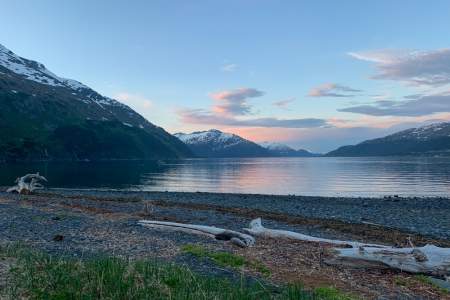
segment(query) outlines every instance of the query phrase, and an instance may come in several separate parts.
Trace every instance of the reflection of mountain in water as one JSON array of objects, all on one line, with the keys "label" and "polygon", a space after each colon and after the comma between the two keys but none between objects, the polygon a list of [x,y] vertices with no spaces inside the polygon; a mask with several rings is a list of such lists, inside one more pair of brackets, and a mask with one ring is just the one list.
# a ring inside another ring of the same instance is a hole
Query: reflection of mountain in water
[{"label": "reflection of mountain in water", "polygon": [[150,191],[170,191],[242,193],[311,195],[318,196],[379,196],[395,194],[409,196],[447,196],[450,191],[450,160],[443,157],[381,157],[347,158],[322,157],[318,158],[242,158],[169,160],[154,162],[136,162],[124,161],[93,163],[43,163],[31,165],[0,165],[0,185],[11,185],[15,178],[26,173],[39,171],[48,178],[50,187],[65,188],[105,188]]},{"label": "reflection of mountain in water", "polygon": [[10,185],[17,177],[27,173],[35,172],[39,172],[49,180],[48,186],[58,188],[113,188],[115,189],[126,188],[130,186],[138,186],[141,182],[142,174],[151,173],[164,173],[165,165],[158,161],[147,161],[143,162],[133,161],[114,161],[110,162],[61,162],[16,164],[10,165],[3,165],[5,172],[0,172],[0,185]]}]

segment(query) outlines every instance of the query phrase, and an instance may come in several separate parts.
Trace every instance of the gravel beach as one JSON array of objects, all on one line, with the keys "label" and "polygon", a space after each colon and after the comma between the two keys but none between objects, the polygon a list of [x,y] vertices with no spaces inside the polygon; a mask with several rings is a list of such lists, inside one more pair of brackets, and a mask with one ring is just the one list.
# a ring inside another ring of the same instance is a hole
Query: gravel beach
[{"label": "gravel beach", "polygon": [[[261,216],[266,227],[291,230],[320,237],[356,240],[389,244],[405,245],[408,237],[418,246],[428,243],[450,247],[450,200],[443,198],[337,198],[204,193],[129,192],[67,190],[48,189],[33,195],[17,195],[0,193],[0,244],[19,242],[52,254],[85,257],[101,254],[140,258],[151,258],[185,264],[195,271],[206,275],[225,276],[239,280],[240,272],[215,265],[211,261],[197,258],[182,251],[182,246],[190,244],[202,245],[213,251],[225,251],[260,261],[270,269],[271,277],[263,279],[276,284],[291,282],[300,282],[308,287],[330,285],[368,299],[389,298],[419,299],[432,298],[440,299],[447,297],[430,287],[418,285],[399,286],[395,284],[398,276],[414,282],[414,277],[408,274],[383,270],[362,270],[323,266],[318,257],[323,245],[300,242],[282,242],[259,238],[255,247],[245,249],[237,248],[229,243],[191,234],[146,228],[137,224],[138,220],[149,219],[208,225],[237,230],[248,226],[249,220]],[[252,270],[244,270],[248,279],[261,278],[261,274]]]},{"label": "gravel beach", "polygon": [[209,204],[226,207],[240,207],[250,209],[256,209],[310,218],[334,219],[354,223],[371,223],[446,239],[450,239],[450,198],[425,198],[421,197],[407,198],[396,197],[372,198],[324,197],[245,194],[203,193],[153,192],[102,192],[96,191],[58,190],[60,194],[73,196],[88,195],[106,198],[122,197],[127,198],[138,198],[148,200],[157,199],[179,203]]}]

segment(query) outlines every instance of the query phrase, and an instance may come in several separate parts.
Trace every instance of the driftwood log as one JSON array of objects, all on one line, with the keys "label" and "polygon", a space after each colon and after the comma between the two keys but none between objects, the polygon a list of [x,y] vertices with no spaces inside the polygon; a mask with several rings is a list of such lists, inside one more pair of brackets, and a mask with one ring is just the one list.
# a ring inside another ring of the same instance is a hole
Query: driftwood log
[{"label": "driftwood log", "polygon": [[250,222],[249,228],[244,228],[243,231],[251,235],[255,236],[275,238],[281,238],[312,242],[325,243],[342,246],[355,248],[356,247],[361,247],[370,246],[376,248],[383,248],[388,247],[383,245],[371,244],[363,243],[352,241],[345,241],[329,239],[320,238],[307,235],[291,231],[283,230],[270,229],[266,228],[262,225],[261,218],[257,218]]},{"label": "driftwood log", "polygon": [[446,277],[450,275],[450,248],[442,248],[432,245],[427,245],[423,247],[396,248],[384,245],[368,244],[358,242],[327,239],[310,236],[290,231],[269,229],[262,226],[260,218],[253,220],[250,224],[249,228],[243,230],[247,233],[256,236],[291,239],[312,242],[326,243],[348,247],[346,248],[334,248],[331,258],[324,261],[328,264],[364,268],[390,268],[412,273],[418,273]]},{"label": "driftwood log", "polygon": [[380,249],[380,248],[367,247],[340,249],[335,247],[336,256],[326,261],[327,264],[336,265],[343,265],[360,268],[390,268],[412,273],[418,273],[436,276],[446,277],[450,275],[450,248],[442,248],[432,245],[427,245],[423,247],[397,248],[392,247]]},{"label": "driftwood log", "polygon": [[260,218],[251,221],[249,228],[243,229],[247,234],[210,226],[197,225],[169,222],[142,220],[138,222],[140,225],[153,228],[160,228],[210,236],[211,237],[222,240],[227,240],[241,247],[248,247],[254,245],[255,241],[253,236],[260,237],[268,237],[278,239],[287,239],[321,243],[326,243],[339,246],[345,248],[332,248],[331,257],[325,261],[329,265],[342,265],[361,268],[388,268],[413,273],[418,273],[445,277],[450,275],[450,248],[442,248],[432,245],[427,245],[423,247],[396,248],[388,246],[375,244],[319,238],[295,232],[284,230],[269,229],[262,226]]},{"label": "driftwood log", "polygon": [[166,229],[180,231],[197,234],[205,235],[220,240],[228,240],[232,243],[241,247],[248,247],[254,245],[255,239],[250,235],[241,233],[236,231],[228,230],[211,226],[197,225],[186,224],[180,223],[170,222],[156,221],[146,220],[142,220],[137,223],[146,227]]},{"label": "driftwood log", "polygon": [[44,186],[40,183],[43,182],[47,182],[47,179],[43,176],[42,176],[38,173],[34,174],[28,174],[22,177],[17,178],[15,182],[17,184],[16,185],[6,190],[10,193],[29,194],[35,191],[36,190],[44,188]]}]

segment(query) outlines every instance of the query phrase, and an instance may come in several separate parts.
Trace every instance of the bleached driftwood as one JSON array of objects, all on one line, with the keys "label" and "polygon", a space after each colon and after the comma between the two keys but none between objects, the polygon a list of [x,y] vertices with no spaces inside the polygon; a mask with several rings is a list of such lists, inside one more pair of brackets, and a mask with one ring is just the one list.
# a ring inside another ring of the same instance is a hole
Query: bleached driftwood
[{"label": "bleached driftwood", "polygon": [[11,193],[16,192],[20,194],[27,194],[31,193],[36,190],[44,188],[41,182],[47,182],[47,179],[43,176],[42,176],[38,173],[34,174],[28,174],[22,177],[17,178],[15,182],[17,185],[7,189],[7,192]]},{"label": "bleached driftwood", "polygon": [[142,220],[137,223],[147,227],[168,229],[187,232],[190,233],[206,235],[220,240],[229,240],[233,243],[241,247],[248,247],[254,245],[255,240],[252,236],[235,231],[228,230],[211,226],[197,225],[186,224],[180,223],[170,222],[156,221],[146,220]]},{"label": "bleached driftwood", "polygon": [[432,245],[427,245],[423,247],[399,248],[391,247],[382,249],[370,247],[350,248],[335,248],[336,253],[335,257],[326,261],[326,263],[336,265],[345,265],[355,267],[370,268],[391,268],[412,273],[419,273],[440,276],[446,276],[450,275],[450,248],[442,248]]},{"label": "bleached driftwood", "polygon": [[442,248],[432,245],[427,245],[423,247],[396,248],[383,245],[359,243],[361,242],[335,240],[320,238],[289,231],[268,229],[262,226],[260,218],[252,220],[248,229],[243,229],[247,233],[256,236],[261,236],[275,238],[284,238],[312,242],[327,243],[342,246],[352,247],[350,248],[334,248],[332,257],[326,260],[326,264],[339,265],[343,265],[362,268],[390,268],[412,273],[419,273],[440,276],[446,276],[450,275],[450,248]]},{"label": "bleached driftwood", "polygon": [[283,238],[303,241],[325,243],[350,247],[355,248],[365,246],[369,246],[377,248],[383,248],[388,247],[383,245],[371,244],[363,243],[352,241],[345,241],[329,239],[320,238],[307,235],[291,231],[283,230],[269,229],[264,227],[261,222],[261,218],[258,218],[251,221],[248,228],[242,229],[247,233],[254,236],[268,237],[273,238]]}]

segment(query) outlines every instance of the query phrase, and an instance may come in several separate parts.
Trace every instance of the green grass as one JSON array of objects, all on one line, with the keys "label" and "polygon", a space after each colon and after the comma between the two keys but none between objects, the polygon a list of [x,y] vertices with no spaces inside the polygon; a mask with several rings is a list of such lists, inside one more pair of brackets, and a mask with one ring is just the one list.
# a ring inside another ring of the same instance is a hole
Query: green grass
[{"label": "green grass", "polygon": [[202,258],[208,258],[218,265],[225,267],[230,267],[236,269],[241,269],[245,267],[258,272],[266,276],[270,276],[271,272],[265,265],[258,261],[249,261],[244,257],[240,256],[227,252],[220,251],[216,252],[207,250],[204,246],[196,245],[189,244],[182,247],[182,251],[196,256]]},{"label": "green grass", "polygon": [[321,288],[317,288],[314,290],[315,296],[319,299],[323,299],[342,300],[351,300],[355,298],[353,298],[345,294],[344,294],[335,288],[329,287],[319,287]]},{"label": "green grass", "polygon": [[[258,299],[310,299],[339,300],[348,299],[336,290],[330,289],[318,289],[312,292],[305,290],[299,286],[287,286],[275,289],[268,288],[262,284],[251,285],[233,282],[221,278],[201,276],[191,272],[188,268],[169,264],[164,264],[149,260],[132,260],[114,257],[104,257],[81,260],[65,257],[56,257],[21,247],[2,247],[0,251],[0,259],[14,259],[14,265],[8,277],[6,295],[0,295],[8,299],[18,299],[22,298],[55,300],[60,299],[153,299],[196,299],[243,299],[247,300]],[[231,260],[233,264],[239,265],[241,261]],[[225,258],[226,263],[230,262],[229,258]]]},{"label": "green grass", "polygon": [[401,286],[410,287],[414,286],[418,284],[422,284],[430,286],[434,289],[445,295],[449,295],[450,293],[448,290],[441,287],[437,285],[437,284],[430,280],[430,278],[424,275],[417,275],[408,279],[398,276],[394,279],[394,283],[397,285]]},{"label": "green grass", "polygon": [[419,281],[425,284],[431,285],[434,288],[438,290],[442,293],[447,295],[450,294],[450,293],[448,290],[441,287],[437,285],[437,284],[430,280],[430,278],[424,275],[418,275],[414,277]]},{"label": "green grass", "polygon": [[408,286],[409,282],[405,279],[399,276],[396,276],[394,279],[394,283],[399,286]]}]

